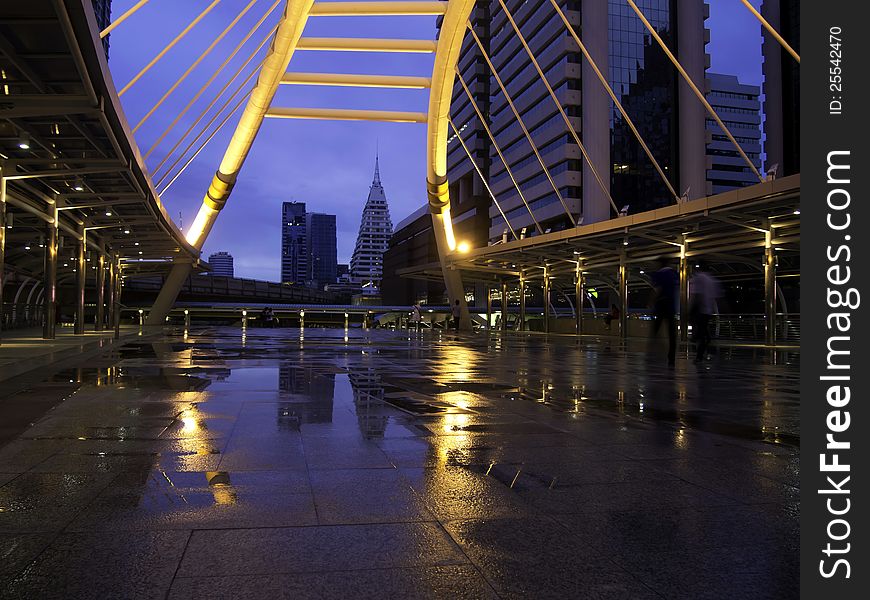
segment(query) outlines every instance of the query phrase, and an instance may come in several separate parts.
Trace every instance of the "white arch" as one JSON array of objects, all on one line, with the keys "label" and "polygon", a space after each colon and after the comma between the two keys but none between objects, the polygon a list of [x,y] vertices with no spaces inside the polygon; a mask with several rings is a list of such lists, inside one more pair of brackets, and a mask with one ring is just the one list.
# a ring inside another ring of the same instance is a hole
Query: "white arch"
[{"label": "white arch", "polygon": [[471,327],[470,317],[466,303],[464,289],[459,272],[451,268],[449,257],[456,247],[450,211],[449,183],[447,177],[447,141],[449,136],[451,100],[455,73],[470,13],[475,4],[475,0],[450,0],[443,18],[435,56],[429,101],[427,141],[427,194],[442,271],[451,305],[458,299],[461,307],[460,328],[467,329]]}]

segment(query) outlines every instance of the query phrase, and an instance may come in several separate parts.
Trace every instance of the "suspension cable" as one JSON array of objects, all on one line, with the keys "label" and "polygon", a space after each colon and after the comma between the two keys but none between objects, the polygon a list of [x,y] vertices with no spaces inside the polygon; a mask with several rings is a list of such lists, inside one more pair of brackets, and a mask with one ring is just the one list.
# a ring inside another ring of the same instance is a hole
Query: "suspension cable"
[{"label": "suspension cable", "polygon": [[220,42],[238,23],[253,6],[258,0],[250,0],[249,2],[235,18],[231,22],[212,42],[197,58],[188,68],[173,84],[132,129],[132,133],[136,133],[139,128],[146,122],[191,73],[212,51]]},{"label": "suspension cable", "polygon": [[569,22],[561,8],[555,0],[549,0],[561,18],[567,29],[596,74],[599,80],[605,88],[614,104],[633,133],[647,156],[654,166],[663,182],[675,199],[679,202],[679,197],[663,170],[629,115],[616,95],[612,87],[600,70],[597,64]]},{"label": "suspension cable", "polygon": [[232,109],[215,129],[203,142],[181,168],[159,193],[161,197],[185,171],[207,145],[223,128],[229,120],[239,109],[246,100],[253,90],[253,86],[243,95]]},{"label": "suspension cable", "polygon": [[[262,24],[275,10],[282,0],[276,0],[269,9],[249,31],[219,67],[215,71],[186,105],[160,135],[144,155],[145,159],[149,158],[154,151],[208,88],[223,71],[229,63],[249,40]],[[268,32],[266,37],[261,42],[254,54],[270,39],[277,29],[277,24]]]},{"label": "suspension cable", "polygon": [[113,30],[136,12],[150,0],[141,0],[129,9],[104,29],[100,33],[100,38],[103,39]]},{"label": "suspension cable", "polygon": [[[157,183],[158,187],[166,179],[174,168],[183,158],[187,153],[205,133],[208,129],[218,118],[224,110],[236,97],[259,70],[262,64],[262,60],[248,75],[225,101],[199,132],[188,144],[172,164],[166,170]],[[164,160],[168,159],[169,154]],[[154,170],[157,171],[160,167]]]},{"label": "suspension cable", "polygon": [[708,112],[715,120],[719,126],[736,148],[738,152],[761,182],[765,181],[755,165],[748,157],[743,149],[722,121],[705,97],[661,38],[655,29],[637,6],[633,0],[626,0],[630,6],[642,21],[649,32],[666,54],[684,79],[698,98],[703,104]]},{"label": "suspension cable", "polygon": [[448,118],[449,123],[454,132],[454,134],[460,142],[474,168],[498,210],[505,222],[515,240],[519,239],[514,229],[511,225],[506,215],[495,196],[468,148],[462,138],[452,119]]},{"label": "suspension cable", "polygon": [[118,95],[121,96],[127,91],[160,60],[179,42],[222,0],[213,0],[194,20],[190,22],[184,30],[180,33],[167,45],[127,84],[121,90]]},{"label": "suspension cable", "polygon": [[501,7],[509,21],[514,31],[520,40],[530,59],[561,115],[563,119],[579,148],[583,157],[591,169],[594,177],[612,206],[614,213],[619,214],[619,210],[616,205],[610,193],[609,188],[603,181],[595,165],[589,156],[585,146],[576,132],[559,100],[539,64],[507,7],[502,0],[498,0]]},{"label": "suspension cable", "polygon": [[544,233],[528,203],[519,185],[514,176],[510,167],[485,120],[470,91],[463,77],[459,68],[457,66],[456,73],[459,81],[477,115],[479,121],[486,132],[501,160],[523,203],[526,207],[534,223],[539,234]]},{"label": "suspension cable", "polygon": [[[249,64],[272,37],[278,26],[277,23],[272,29],[267,36],[265,36],[258,46],[238,68],[231,78],[229,79],[201,112],[197,118],[188,128],[154,169],[155,172],[159,171],[171,157],[177,149],[217,103],[229,87]],[[202,131],[197,137],[201,137]],[[253,76],[249,74],[248,79]]]},{"label": "suspension cable", "polygon": [[789,52],[794,59],[800,64],[800,56],[763,16],[756,10],[748,0],[741,0],[742,2],[756,18],[760,21],[762,25],[780,44],[785,50]]},{"label": "suspension cable", "polygon": [[487,53],[484,48],[482,43],[469,22],[468,27],[475,41],[490,69],[494,78],[498,84],[519,124],[525,136],[537,158],[546,176],[554,190],[567,215],[573,227],[576,227],[576,221],[571,213],[550,173],[545,164],[529,132],[521,118],[513,102]]}]

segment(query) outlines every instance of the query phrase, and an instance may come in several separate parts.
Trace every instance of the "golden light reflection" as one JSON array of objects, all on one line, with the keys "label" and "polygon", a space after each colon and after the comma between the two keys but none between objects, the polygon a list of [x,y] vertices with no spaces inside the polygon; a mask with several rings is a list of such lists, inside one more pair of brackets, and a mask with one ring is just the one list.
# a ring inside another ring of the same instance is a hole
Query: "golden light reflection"
[{"label": "golden light reflection", "polygon": [[445,373],[444,376],[435,378],[436,381],[443,382],[447,381],[452,382],[460,382],[473,381],[476,377],[478,361],[478,353],[466,347],[458,346],[451,347],[441,347],[440,355],[438,357],[441,363],[438,369],[439,372]]},{"label": "golden light reflection", "polygon": [[183,422],[182,433],[190,435],[196,433],[199,429],[199,424],[197,420],[194,416],[185,416],[181,418],[182,424]]},{"label": "golden light reflection", "polygon": [[[469,414],[464,413],[454,413],[445,415],[444,419],[443,430],[448,433],[463,430],[470,422]],[[468,437],[466,436],[457,436],[460,437]]]},{"label": "golden light reflection", "polygon": [[209,488],[214,497],[216,505],[233,505],[237,503],[238,498],[236,490],[230,481],[229,473],[221,471],[216,472],[206,472],[205,475],[209,485]]}]

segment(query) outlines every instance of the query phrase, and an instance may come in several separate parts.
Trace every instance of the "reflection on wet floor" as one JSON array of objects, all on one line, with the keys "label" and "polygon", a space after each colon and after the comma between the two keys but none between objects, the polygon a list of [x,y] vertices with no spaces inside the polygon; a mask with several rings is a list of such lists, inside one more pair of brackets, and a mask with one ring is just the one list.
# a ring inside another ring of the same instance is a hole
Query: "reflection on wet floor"
[{"label": "reflection on wet floor", "polygon": [[700,368],[681,359],[673,371],[643,348],[568,337],[532,335],[476,336],[378,331],[296,330],[238,330],[225,328],[143,339],[81,366],[55,373],[23,392],[0,398],[0,417],[28,414],[0,455],[0,597],[208,596],[233,598],[253,593],[260,597],[533,597],[538,598],[789,597],[797,593],[799,354],[730,347]]}]

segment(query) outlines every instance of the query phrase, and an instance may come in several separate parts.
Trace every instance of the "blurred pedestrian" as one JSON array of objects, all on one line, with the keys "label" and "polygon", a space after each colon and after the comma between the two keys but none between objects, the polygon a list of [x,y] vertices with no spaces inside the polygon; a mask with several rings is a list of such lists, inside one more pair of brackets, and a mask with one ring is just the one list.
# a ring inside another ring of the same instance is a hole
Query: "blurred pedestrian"
[{"label": "blurred pedestrian", "polygon": [[666,259],[660,258],[657,262],[658,267],[651,277],[654,288],[652,304],[654,314],[653,335],[657,336],[662,326],[666,327],[668,339],[668,366],[674,366],[676,353],[676,335],[677,331],[676,316],[679,291],[679,275],[668,263]]},{"label": "blurred pedestrian", "polygon": [[712,339],[710,328],[710,321],[717,312],[717,300],[723,296],[721,285],[717,279],[708,272],[705,265],[699,263],[691,279],[689,288],[691,296],[690,315],[693,326],[693,334],[697,347],[695,362],[700,363],[705,359]]},{"label": "blurred pedestrian", "polygon": [[418,331],[421,329],[421,308],[418,304],[414,304],[412,309],[411,322],[414,328]]},{"label": "blurred pedestrian", "polygon": [[604,318],[607,331],[611,329],[611,325],[614,320],[618,322],[620,317],[621,313],[620,309],[614,304],[612,304],[610,311]]},{"label": "blurred pedestrian", "polygon": [[453,326],[454,330],[458,331],[461,314],[460,300],[456,299],[451,311],[453,322]]}]

